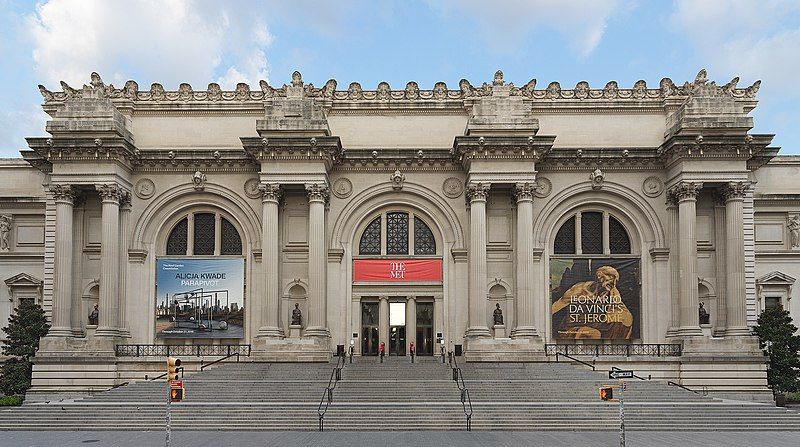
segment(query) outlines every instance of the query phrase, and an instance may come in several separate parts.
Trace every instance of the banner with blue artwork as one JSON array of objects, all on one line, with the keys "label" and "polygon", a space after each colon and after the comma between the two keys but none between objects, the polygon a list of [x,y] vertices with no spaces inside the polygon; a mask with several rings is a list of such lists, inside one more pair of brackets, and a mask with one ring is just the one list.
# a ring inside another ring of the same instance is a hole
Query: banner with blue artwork
[{"label": "banner with blue artwork", "polygon": [[240,339],[244,337],[244,259],[218,258],[213,259],[173,258],[161,258],[157,260],[156,291],[156,338],[211,338]]}]

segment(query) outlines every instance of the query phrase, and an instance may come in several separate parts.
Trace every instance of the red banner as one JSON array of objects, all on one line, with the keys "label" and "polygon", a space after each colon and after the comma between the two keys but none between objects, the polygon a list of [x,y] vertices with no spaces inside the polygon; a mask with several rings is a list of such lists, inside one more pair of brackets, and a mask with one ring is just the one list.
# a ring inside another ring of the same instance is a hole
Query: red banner
[{"label": "red banner", "polygon": [[428,281],[442,281],[442,259],[436,259],[404,260],[396,260],[371,259],[367,260],[354,260],[353,281],[372,282],[405,282]]}]

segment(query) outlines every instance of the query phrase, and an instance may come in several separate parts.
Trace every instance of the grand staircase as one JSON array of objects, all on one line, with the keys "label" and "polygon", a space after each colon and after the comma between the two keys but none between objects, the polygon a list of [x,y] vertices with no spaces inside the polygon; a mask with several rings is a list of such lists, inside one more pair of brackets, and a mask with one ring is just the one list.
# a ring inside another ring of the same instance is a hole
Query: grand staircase
[{"label": "grand staircase", "polygon": [[[172,429],[177,430],[318,430],[317,409],[335,364],[243,363],[223,363],[213,369],[185,376],[186,401],[172,405]],[[472,430],[617,430],[619,407],[617,403],[599,401],[597,389],[601,384],[610,384],[607,374],[563,363],[494,364],[461,364],[463,376],[472,400]],[[376,358],[365,357],[345,366],[324,419],[325,430],[465,430],[466,422],[460,391],[453,380],[450,367],[432,358],[422,358],[412,365],[406,357],[390,357],[381,365]],[[764,404],[713,399],[655,381],[630,380],[625,395],[625,419],[628,430],[800,430],[800,414]],[[166,401],[166,382],[160,380],[134,383],[81,400],[26,404],[20,407],[0,410],[0,430],[160,430],[164,428]]]}]

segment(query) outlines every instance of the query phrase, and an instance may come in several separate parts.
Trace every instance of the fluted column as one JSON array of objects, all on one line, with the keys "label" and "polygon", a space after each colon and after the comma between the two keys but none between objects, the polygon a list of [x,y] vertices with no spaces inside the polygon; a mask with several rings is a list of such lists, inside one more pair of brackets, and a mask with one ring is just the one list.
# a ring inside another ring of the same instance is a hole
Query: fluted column
[{"label": "fluted column", "polygon": [[281,195],[281,187],[277,184],[263,184],[259,186],[262,193],[262,262],[264,277],[264,288],[263,325],[258,332],[258,337],[275,337],[280,338],[284,335],[279,323],[279,305],[280,295],[279,272],[279,236],[278,232],[279,212],[279,203]]},{"label": "fluted column", "polygon": [[744,252],[743,199],[750,184],[743,182],[731,182],[723,187],[722,192],[725,198],[726,244],[725,252],[726,260],[726,287],[727,321],[726,336],[745,336],[750,334],[747,326],[746,315],[745,270]]},{"label": "fluted column", "polygon": [[49,336],[72,336],[71,323],[71,318],[73,251],[73,209],[75,198],[75,189],[69,185],[51,185],[50,190],[54,197],[56,210],[56,224],[54,270],[54,280],[52,326],[48,333]]},{"label": "fluted column", "polygon": [[102,202],[101,259],[99,311],[99,323],[95,336],[119,336],[118,318],[119,308],[118,290],[119,260],[119,239],[120,205],[121,191],[118,185],[114,184],[97,185]]},{"label": "fluted column", "polygon": [[305,332],[306,336],[328,337],[329,333],[327,326],[326,279],[326,264],[327,258],[325,250],[325,211],[326,203],[329,197],[329,191],[326,184],[307,184],[306,189],[309,200],[309,228],[308,237],[309,241],[308,260],[309,289],[308,293],[309,299],[309,324]]},{"label": "fluted column", "polygon": [[679,244],[680,300],[680,327],[677,335],[684,336],[698,336],[702,334],[699,324],[699,312],[697,262],[696,223],[696,199],[703,184],[692,182],[681,182],[673,188],[672,192],[678,200]]},{"label": "fluted column", "polygon": [[128,191],[121,194],[119,221],[119,283],[118,287],[119,305],[119,310],[118,325],[121,336],[129,337],[130,333],[127,322],[127,310],[128,284],[127,280],[128,274],[128,256],[129,234],[129,225],[131,209],[131,195]]},{"label": "fluted column", "polygon": [[677,200],[673,190],[669,190],[667,194],[666,211],[667,209],[667,242],[669,249],[669,255],[671,311],[670,325],[667,331],[667,337],[676,336],[680,325],[680,276],[679,253],[679,235],[678,231],[679,227],[678,217]]},{"label": "fluted column", "polygon": [[470,236],[469,259],[469,326],[466,332],[467,337],[490,337],[490,332],[486,324],[487,319],[486,302],[487,263],[486,254],[486,241],[487,237],[486,220],[486,201],[490,185],[485,183],[472,183],[468,185],[466,197],[470,207]]},{"label": "fluted column", "polygon": [[534,315],[534,286],[533,281],[535,277],[534,271],[533,238],[533,199],[534,185],[527,183],[516,185],[515,190],[517,209],[516,265],[516,326],[511,335],[515,338],[536,337],[538,332],[535,326]]},{"label": "fluted column", "polygon": [[715,336],[724,336],[727,325],[727,301],[726,284],[727,280],[726,269],[727,258],[726,255],[726,229],[727,223],[725,217],[725,198],[721,191],[717,191],[714,195],[714,209],[715,267],[716,289],[716,306],[711,311],[714,318],[714,326],[711,333]]}]

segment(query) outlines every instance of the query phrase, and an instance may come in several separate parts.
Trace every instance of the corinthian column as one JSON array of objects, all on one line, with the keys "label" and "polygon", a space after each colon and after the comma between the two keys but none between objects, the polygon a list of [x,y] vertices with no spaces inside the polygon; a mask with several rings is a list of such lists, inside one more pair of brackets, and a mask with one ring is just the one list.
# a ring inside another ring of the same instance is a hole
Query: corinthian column
[{"label": "corinthian column", "polygon": [[119,232],[121,191],[118,185],[114,184],[97,185],[102,204],[101,259],[99,313],[99,323],[95,336],[115,336],[119,335],[118,317],[119,309],[118,281],[119,273]]},{"label": "corinthian column", "polygon": [[668,190],[667,195],[666,207],[667,215],[667,242],[669,249],[669,254],[671,313],[670,326],[668,327],[666,336],[671,337],[676,336],[680,325],[680,277],[679,254],[679,228],[677,204],[677,198],[674,193],[674,190]]},{"label": "corinthian column", "polygon": [[118,325],[121,336],[130,337],[130,332],[127,323],[127,307],[128,285],[127,287],[128,267],[129,225],[131,209],[131,194],[126,191],[121,194],[120,206],[121,204],[119,227],[119,264],[120,266],[118,288],[119,310]]},{"label": "corinthian column", "polygon": [[671,190],[678,202],[679,242],[680,312],[680,325],[677,335],[682,336],[698,336],[702,334],[699,324],[699,309],[697,269],[696,218],[696,199],[703,184],[692,182],[681,182]]},{"label": "corinthian column", "polygon": [[325,206],[330,194],[326,184],[307,184],[306,189],[309,200],[309,229],[308,236],[309,240],[308,261],[309,289],[308,293],[309,301],[309,311],[308,326],[305,331],[306,336],[329,337],[329,332],[327,327],[326,288],[326,276],[325,229]]},{"label": "corinthian column", "polygon": [[516,327],[512,332],[512,338],[536,337],[538,333],[534,321],[534,289],[533,280],[535,276],[534,272],[533,237],[532,233],[533,225],[533,194],[535,187],[531,183],[516,184],[515,190],[517,210],[516,271]]},{"label": "corinthian column", "polygon": [[490,185],[485,183],[469,183],[466,196],[470,207],[470,236],[469,259],[469,326],[466,332],[467,337],[491,337],[487,326],[486,301],[487,265],[486,256],[486,200]]},{"label": "corinthian column", "polygon": [[71,308],[73,253],[73,209],[75,197],[75,190],[69,185],[50,185],[50,191],[55,198],[56,214],[55,253],[54,262],[54,282],[52,326],[48,333],[49,336],[72,336],[70,316]]},{"label": "corinthian column", "polygon": [[283,337],[283,332],[279,325],[279,273],[278,269],[279,259],[278,209],[282,190],[278,184],[262,184],[258,187],[262,193],[262,264],[265,277],[264,283],[265,295],[263,320],[264,324],[258,331],[258,337]]},{"label": "corinthian column", "polygon": [[749,183],[742,182],[732,183],[723,186],[722,190],[725,200],[726,241],[725,254],[726,282],[727,326],[725,336],[745,336],[750,334],[747,327],[746,316],[745,269],[744,255],[743,200],[746,192],[749,187]]}]

